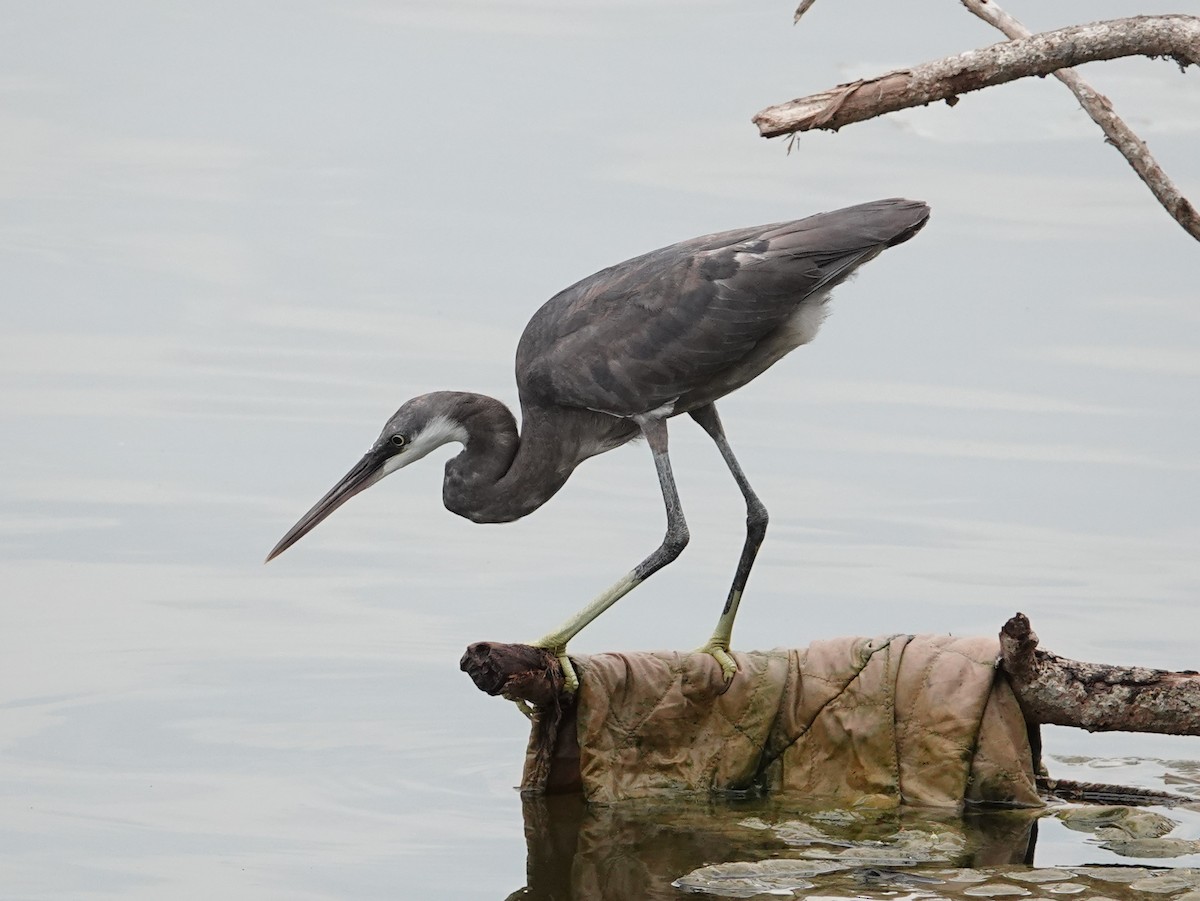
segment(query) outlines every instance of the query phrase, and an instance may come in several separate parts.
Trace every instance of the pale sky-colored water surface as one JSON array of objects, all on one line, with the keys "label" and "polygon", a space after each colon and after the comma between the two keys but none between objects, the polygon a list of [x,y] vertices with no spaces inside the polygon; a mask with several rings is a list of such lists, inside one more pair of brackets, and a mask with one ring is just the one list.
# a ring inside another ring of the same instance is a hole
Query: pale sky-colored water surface
[{"label": "pale sky-colored water surface", "polygon": [[[794,30],[789,5],[724,2],[311,2],[11,4],[0,15],[0,374],[0,564],[5,592],[0,640],[0,869],[6,893],[19,898],[502,897],[524,883],[525,849],[516,793],[525,724],[508,706],[479,695],[456,667],[461,648],[476,639],[519,640],[543,633],[654,547],[662,533],[661,501],[647,450],[637,445],[586,463],[548,507],[510,527],[476,527],[440,507],[440,464],[428,460],[359,497],[269,568],[260,560],[288,526],[356,460],[400,401],[436,387],[484,391],[514,403],[511,358],[521,327],[544,298],[597,268],[688,236],[902,194],[930,202],[934,219],[918,239],[883,256],[841,291],[821,336],[721,407],[732,442],[774,518],[734,636],[743,649],[894,631],[993,632],[1015,609],[1029,613],[1048,648],[1076,657],[1182,668],[1197,665],[1200,514],[1200,255],[1053,80],[1022,83],[800,141],[793,153],[757,137],[748,117],[760,107],[859,76],[993,42],[996,36],[952,3],[820,5]],[[579,637],[576,651],[695,646],[711,630],[741,543],[742,501],[705,436],[679,421],[671,449],[694,541],[684,556]],[[1200,195],[1200,82],[1168,63],[1135,60],[1087,68],[1187,192]],[[1196,741],[1082,736],[1059,730],[1047,736],[1051,753],[1200,757]],[[1029,11],[1035,29],[1141,11],[1136,3],[1100,2]]]}]

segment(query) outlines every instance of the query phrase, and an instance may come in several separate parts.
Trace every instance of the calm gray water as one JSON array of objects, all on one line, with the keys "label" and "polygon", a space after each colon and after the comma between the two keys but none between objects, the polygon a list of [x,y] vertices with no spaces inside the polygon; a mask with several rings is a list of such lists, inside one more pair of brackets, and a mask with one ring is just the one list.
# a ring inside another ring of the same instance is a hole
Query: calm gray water
[{"label": "calm gray water", "polygon": [[[1047,647],[1078,658],[1182,668],[1197,666],[1200,510],[1200,255],[1054,81],[1023,83],[800,141],[794,152],[758,138],[748,119],[760,107],[855,77],[988,43],[997,38],[954,4],[821,4],[794,30],[788,2],[346,2],[158,4],[121,1],[8,4],[0,13],[0,464],[0,895],[16,898],[503,898],[526,883],[524,821],[516,792],[526,727],[510,706],[478,694],[456,665],[466,643],[539,636],[648,552],[662,535],[661,503],[647,449],[635,445],[585,464],[549,506],[516,525],[480,528],[441,509],[439,461],[426,461],[358,498],[269,568],[260,561],[284,530],[356,460],[400,401],[436,387],[478,390],[515,402],[510,359],[523,323],[547,296],[596,269],[673,240],[899,194],[930,201],[935,217],[921,238],[884,256],[841,291],[820,337],[722,406],[729,436],[774,518],[734,636],[743,649],[897,631],[991,633],[1016,609],[1028,613]],[[710,634],[741,542],[742,501],[704,434],[684,421],[672,429],[672,454],[694,541],[683,558],[584,632],[576,651],[694,646]],[[1193,199],[1200,193],[1199,77],[1162,62],[1125,61],[1088,69]],[[1197,741],[1055,732],[1046,735],[1051,754],[1120,759],[1109,781],[1161,781],[1159,758],[1200,759]],[[1141,11],[1135,2],[1066,3],[1033,28]],[[1045,864],[1102,854],[1065,839],[1041,844]]]}]

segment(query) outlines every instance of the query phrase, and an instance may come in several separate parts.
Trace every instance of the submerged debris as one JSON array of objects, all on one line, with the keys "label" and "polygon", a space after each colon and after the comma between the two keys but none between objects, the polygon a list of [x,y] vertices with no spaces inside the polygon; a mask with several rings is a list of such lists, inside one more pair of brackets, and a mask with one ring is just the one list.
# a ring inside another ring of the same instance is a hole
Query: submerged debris
[{"label": "submerged debris", "polygon": [[671,885],[676,888],[693,893],[702,893],[732,898],[748,898],[763,894],[791,895],[795,891],[816,887],[811,877],[846,869],[843,865],[814,861],[772,859],[758,862],[734,862],[703,867],[675,880]]},{"label": "submerged debris", "polygon": [[1125,857],[1166,859],[1200,852],[1200,842],[1174,838],[1145,838],[1143,839],[1116,840],[1104,842],[1101,847]]},{"label": "submerged debris", "polygon": [[1055,815],[1067,828],[1077,831],[1089,832],[1101,839],[1114,840],[1158,838],[1166,835],[1180,824],[1176,821],[1164,815],[1148,810],[1123,806],[1112,806],[1106,807],[1086,806],[1069,808],[1057,811]]},{"label": "submerged debris", "polygon": [[1106,866],[1083,866],[1071,868],[1077,876],[1084,876],[1105,882],[1118,883],[1131,883],[1150,875],[1151,871],[1144,867]]},{"label": "submerged debris", "polygon": [[851,872],[856,881],[864,886],[879,887],[910,888],[945,884],[945,880],[912,872],[875,868],[864,868]]},{"label": "submerged debris", "polygon": [[1200,870],[1192,868],[1181,868],[1172,870],[1159,871],[1145,878],[1130,883],[1129,887],[1134,890],[1154,893],[1167,894],[1179,893],[1194,888],[1200,888]]},{"label": "submerged debris", "polygon": [[1075,874],[1068,870],[1056,868],[1036,868],[1023,871],[1014,871],[1006,875],[1010,878],[1031,883],[1040,883],[1059,882],[1074,878]]},{"label": "submerged debris", "polygon": [[[1117,864],[1036,868],[1001,862],[991,867],[945,867],[949,864],[967,862],[977,851],[977,837],[969,841],[960,821],[866,815],[848,811],[835,811],[830,815],[802,814],[775,822],[763,817],[745,817],[736,823],[741,829],[775,839],[789,847],[772,852],[789,854],[789,858],[717,864],[700,868],[672,882],[677,890],[733,898],[750,898],[757,895],[841,901],[860,901],[904,893],[909,901],[964,901],[969,898],[1028,899],[1035,901],[1078,896],[1079,901],[1153,901],[1200,901],[1200,869],[1187,867],[1161,868]],[[1181,824],[1153,810],[1108,806],[1057,809],[1044,814],[1058,818],[1070,829],[1088,834],[1087,845],[1126,857],[1163,858],[1200,852],[1200,841],[1165,836]]]},{"label": "submerged debris", "polygon": [[979,870],[970,868],[957,868],[959,869],[934,871],[934,875],[940,876],[948,882],[959,883],[976,883],[985,882],[990,875]]},{"label": "submerged debris", "polygon": [[1007,883],[985,883],[971,886],[963,890],[963,894],[975,897],[1008,897],[1027,896],[1032,894],[1029,890]]}]

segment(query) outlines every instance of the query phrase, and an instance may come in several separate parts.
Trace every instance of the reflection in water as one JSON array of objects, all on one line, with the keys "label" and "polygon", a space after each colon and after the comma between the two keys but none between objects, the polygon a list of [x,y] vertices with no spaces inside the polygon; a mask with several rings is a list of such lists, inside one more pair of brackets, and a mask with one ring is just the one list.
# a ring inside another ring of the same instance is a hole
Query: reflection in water
[{"label": "reflection in water", "polygon": [[[679,899],[681,892],[672,883],[695,870],[716,863],[794,857],[829,859],[870,841],[873,854],[843,861],[839,872],[813,878],[823,893],[838,886],[849,895],[865,887],[886,888],[902,878],[914,885],[927,871],[896,874],[889,868],[924,863],[941,871],[949,867],[988,867],[1031,864],[1041,810],[974,811],[964,816],[933,810],[798,811],[779,799],[638,804],[588,805],[577,795],[524,797],[523,806],[528,854],[527,887],[511,894],[510,899],[614,901],[630,899]],[[917,850],[916,835],[929,837],[927,849]],[[907,841],[894,841],[900,833]]]}]

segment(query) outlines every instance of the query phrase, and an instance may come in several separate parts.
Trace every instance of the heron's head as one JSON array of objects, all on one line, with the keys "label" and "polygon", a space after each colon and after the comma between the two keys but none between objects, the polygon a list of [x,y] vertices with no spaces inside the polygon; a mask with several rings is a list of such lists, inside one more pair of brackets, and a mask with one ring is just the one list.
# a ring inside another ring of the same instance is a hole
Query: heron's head
[{"label": "heron's head", "polygon": [[349,498],[369,487],[388,475],[420,459],[442,445],[455,441],[465,444],[469,435],[457,415],[456,392],[436,392],[414,398],[403,405],[386,423],[378,438],[358,463],[287,532],[266,558],[268,562],[297,542]]}]

